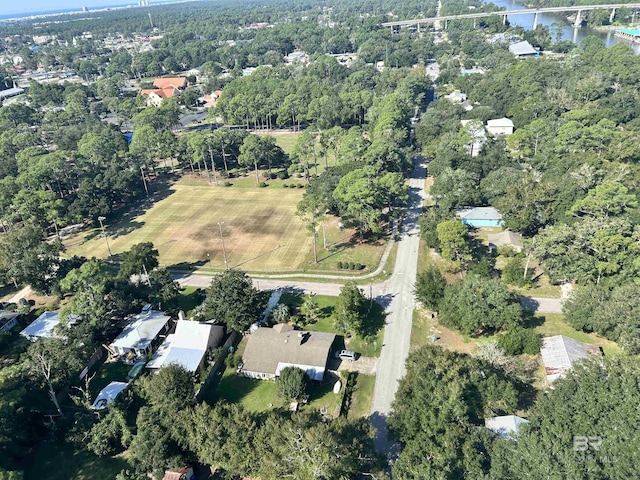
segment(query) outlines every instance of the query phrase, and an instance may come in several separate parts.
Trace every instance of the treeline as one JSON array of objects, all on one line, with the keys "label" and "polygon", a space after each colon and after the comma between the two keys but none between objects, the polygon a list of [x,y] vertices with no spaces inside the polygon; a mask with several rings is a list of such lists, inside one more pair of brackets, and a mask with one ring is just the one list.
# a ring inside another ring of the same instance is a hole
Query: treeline
[{"label": "treeline", "polygon": [[[440,480],[467,478],[488,480],[510,478],[605,478],[620,479],[637,477],[640,473],[635,457],[635,446],[640,439],[634,425],[638,415],[637,409],[630,413],[628,407],[635,404],[640,388],[637,378],[640,366],[636,358],[618,358],[583,364],[566,378],[557,380],[553,389],[533,399],[529,387],[517,380],[498,356],[482,354],[477,358],[445,351],[437,347],[427,346],[411,354],[407,362],[407,374],[400,382],[389,420],[390,433],[404,446],[392,468],[394,477],[406,479],[430,478]],[[519,430],[502,436],[484,428],[484,419],[498,415],[512,415],[524,408],[528,409],[528,423],[519,425]],[[595,447],[584,444],[584,438],[588,437]]]}]

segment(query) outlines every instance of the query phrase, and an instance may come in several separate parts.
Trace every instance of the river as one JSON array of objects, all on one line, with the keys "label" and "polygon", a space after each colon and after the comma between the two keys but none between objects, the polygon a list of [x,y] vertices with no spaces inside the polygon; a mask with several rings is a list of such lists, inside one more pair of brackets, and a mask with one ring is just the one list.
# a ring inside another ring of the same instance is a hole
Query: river
[{"label": "river", "polygon": [[[551,25],[555,23],[564,25],[561,38],[563,40],[570,40],[578,44],[586,37],[592,35],[599,37],[604,41],[607,47],[609,47],[617,43],[624,43],[631,46],[634,50],[636,54],[640,54],[640,44],[634,44],[623,41],[615,36],[612,30],[606,31],[602,31],[587,27],[575,28],[563,19],[560,14],[540,13],[538,16],[538,26],[543,25],[549,27],[552,38],[555,42],[555,29]],[[508,20],[512,26],[520,26],[528,30],[532,29],[534,17],[533,14],[508,16]],[[523,4],[512,0],[489,0],[494,4],[507,10],[516,10],[530,8]]]}]

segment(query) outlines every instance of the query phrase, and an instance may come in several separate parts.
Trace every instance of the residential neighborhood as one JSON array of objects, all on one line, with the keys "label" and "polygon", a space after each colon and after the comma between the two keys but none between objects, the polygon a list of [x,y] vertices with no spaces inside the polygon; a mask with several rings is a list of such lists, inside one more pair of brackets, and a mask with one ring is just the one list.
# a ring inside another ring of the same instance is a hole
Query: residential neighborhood
[{"label": "residential neighborhood", "polygon": [[639,478],[640,308],[640,149],[640,46],[636,35],[640,4],[530,3],[479,0],[252,2],[137,1],[75,4],[69,0],[29,0],[0,6],[0,449],[0,480],[186,480],[375,479],[494,480]]}]

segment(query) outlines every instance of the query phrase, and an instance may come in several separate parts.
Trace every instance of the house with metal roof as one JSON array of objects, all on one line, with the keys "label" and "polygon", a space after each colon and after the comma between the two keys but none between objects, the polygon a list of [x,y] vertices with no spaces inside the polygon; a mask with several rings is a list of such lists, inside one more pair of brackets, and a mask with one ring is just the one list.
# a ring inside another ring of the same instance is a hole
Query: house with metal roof
[{"label": "house with metal roof", "polygon": [[513,415],[509,415],[505,416],[498,416],[485,419],[485,427],[504,438],[511,439],[515,438],[518,435],[521,425],[529,423],[526,419]]},{"label": "house with metal roof", "polygon": [[140,357],[151,353],[153,345],[161,334],[167,332],[169,328],[170,317],[163,312],[149,310],[136,315],[109,346],[113,354],[121,356],[130,355],[134,357]]},{"label": "house with metal roof", "polygon": [[526,41],[521,41],[510,45],[509,50],[513,55],[519,58],[534,57],[539,55],[539,53],[529,42],[525,40]]},{"label": "house with metal roof", "polygon": [[41,338],[49,338],[55,336],[54,331],[55,327],[59,324],[59,317],[58,312],[52,311],[47,311],[43,313],[35,320],[23,330],[19,334],[33,342]]},{"label": "house with metal roof", "polygon": [[167,335],[165,341],[159,346],[152,359],[145,367],[156,370],[172,364],[180,365],[187,371],[195,373],[202,367],[208,350],[221,344],[224,334],[224,326],[202,323],[186,320],[178,320],[176,326],[175,333]]},{"label": "house with metal roof", "polygon": [[238,374],[252,378],[263,379],[275,379],[284,368],[293,366],[304,370],[310,379],[320,381],[324,378],[327,363],[336,334],[321,332],[299,331],[287,324],[279,324],[271,328],[259,327],[248,336],[248,341],[244,352],[241,366],[238,370]]},{"label": "house with metal roof", "polygon": [[475,228],[482,227],[500,227],[503,223],[502,215],[493,207],[465,207],[455,212],[464,224]]},{"label": "house with metal roof", "polygon": [[542,359],[545,369],[545,374],[549,384],[566,375],[566,373],[572,371],[576,362],[602,355],[599,347],[575,340],[571,338],[561,335],[543,338],[542,342],[541,353]]}]

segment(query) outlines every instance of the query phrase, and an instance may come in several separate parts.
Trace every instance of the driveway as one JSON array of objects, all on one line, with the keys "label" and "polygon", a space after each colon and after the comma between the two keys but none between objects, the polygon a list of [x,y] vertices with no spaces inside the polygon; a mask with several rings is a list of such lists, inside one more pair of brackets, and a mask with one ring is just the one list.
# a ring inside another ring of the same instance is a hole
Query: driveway
[{"label": "driveway", "polygon": [[347,361],[343,361],[339,359],[330,359],[328,363],[328,369],[334,371],[340,371],[357,372],[368,375],[375,375],[376,373],[378,359],[373,357],[359,357],[358,359],[352,362]]}]

